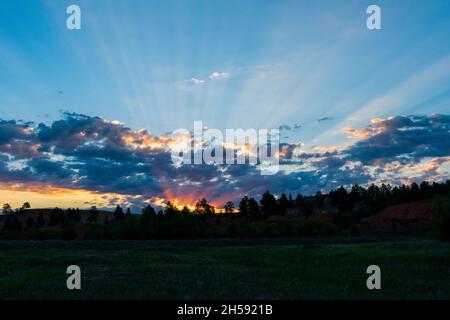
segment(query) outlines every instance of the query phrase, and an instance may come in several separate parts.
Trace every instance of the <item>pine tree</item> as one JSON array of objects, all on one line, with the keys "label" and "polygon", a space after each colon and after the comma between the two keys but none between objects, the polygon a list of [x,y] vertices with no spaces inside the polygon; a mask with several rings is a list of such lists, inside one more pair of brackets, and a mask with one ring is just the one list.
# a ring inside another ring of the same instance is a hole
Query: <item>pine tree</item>
[{"label": "pine tree", "polygon": [[123,220],[125,218],[124,213],[122,209],[118,204],[114,212],[114,219],[119,220]]},{"label": "pine tree", "polygon": [[282,194],[278,200],[278,213],[281,215],[285,215],[289,206],[289,201],[285,194],[283,192]]},{"label": "pine tree", "polygon": [[278,206],[276,198],[268,191],[266,191],[263,195],[260,201],[261,207],[261,209],[265,217],[275,214],[278,212]]},{"label": "pine tree", "polygon": [[245,215],[248,213],[248,202],[249,200],[247,196],[244,196],[244,198],[242,198],[239,204],[239,210],[240,214]]}]

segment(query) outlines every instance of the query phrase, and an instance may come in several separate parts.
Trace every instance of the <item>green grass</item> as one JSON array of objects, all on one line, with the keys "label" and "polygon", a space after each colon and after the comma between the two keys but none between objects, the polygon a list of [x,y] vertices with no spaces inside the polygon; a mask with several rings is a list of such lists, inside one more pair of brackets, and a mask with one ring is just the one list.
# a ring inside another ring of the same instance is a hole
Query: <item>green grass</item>
[{"label": "green grass", "polygon": [[[199,241],[77,242],[0,242],[0,299],[7,299],[450,299],[450,244],[421,240],[396,242],[331,244],[326,242],[315,246],[306,246],[300,241],[254,241],[246,242],[217,240],[203,243]],[[70,291],[66,289],[66,267],[72,264],[80,265],[82,272],[82,291]],[[369,291],[366,287],[366,267],[372,264],[380,265],[382,272],[382,290]]]}]

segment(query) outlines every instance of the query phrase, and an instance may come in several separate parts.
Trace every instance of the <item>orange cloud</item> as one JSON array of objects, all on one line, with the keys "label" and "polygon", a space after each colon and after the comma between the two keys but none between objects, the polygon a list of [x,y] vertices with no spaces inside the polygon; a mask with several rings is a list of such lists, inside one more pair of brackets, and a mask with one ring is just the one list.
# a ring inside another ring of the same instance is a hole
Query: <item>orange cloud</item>
[{"label": "orange cloud", "polygon": [[386,130],[385,123],[387,120],[391,120],[394,118],[392,117],[387,118],[389,119],[375,118],[371,119],[372,126],[367,127],[362,129],[350,128],[347,127],[342,129],[342,131],[348,134],[350,138],[366,139],[381,133],[385,131]]},{"label": "orange cloud", "polygon": [[57,207],[66,208],[73,207],[86,208],[95,205],[99,207],[110,207],[110,200],[114,200],[118,203],[126,204],[127,202],[124,195],[109,193],[98,193],[86,190],[61,188],[50,186],[40,186],[36,185],[26,186],[20,184],[16,184],[7,186],[3,184],[0,187],[0,204],[8,203],[14,208],[18,208],[25,202],[30,202],[33,208],[52,208]]}]

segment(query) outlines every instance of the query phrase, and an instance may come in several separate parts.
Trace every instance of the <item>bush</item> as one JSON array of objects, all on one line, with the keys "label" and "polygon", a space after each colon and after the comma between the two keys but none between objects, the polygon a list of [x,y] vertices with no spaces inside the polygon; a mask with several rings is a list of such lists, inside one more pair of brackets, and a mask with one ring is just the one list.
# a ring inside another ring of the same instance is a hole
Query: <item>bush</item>
[{"label": "bush", "polygon": [[116,223],[113,219],[113,223],[108,224],[103,226],[103,233],[102,235],[104,239],[114,240],[121,239],[123,238],[122,233],[122,231],[119,223]]},{"label": "bush", "polygon": [[263,236],[269,238],[273,238],[280,237],[280,229],[278,223],[273,223],[269,224],[263,224]]},{"label": "bush", "polygon": [[221,227],[215,227],[210,229],[212,234],[212,237],[217,238],[224,238],[228,237],[228,234],[225,228]]},{"label": "bush", "polygon": [[70,223],[66,224],[65,224],[62,229],[62,239],[65,240],[73,240],[77,238],[77,235],[75,229],[75,225]]},{"label": "bush", "polygon": [[289,237],[287,238],[297,237],[298,235],[298,231],[296,227],[295,228],[295,223],[289,222],[280,222],[279,225],[279,231],[282,237]]},{"label": "bush", "polygon": [[131,239],[135,240],[142,239],[142,234],[143,234],[141,226],[139,223],[139,221],[136,217],[130,216],[129,217],[121,222],[122,232],[124,239]]},{"label": "bush", "polygon": [[431,220],[432,231],[432,235],[437,238],[444,241],[450,241],[450,195],[448,196],[436,196],[433,200],[433,214]]},{"label": "bush", "polygon": [[249,224],[243,224],[238,228],[237,233],[239,237],[244,238],[271,238],[280,237],[280,228],[278,223],[270,223],[270,224],[262,222],[253,222]]},{"label": "bush", "polygon": [[248,230],[244,230],[243,234],[242,235],[245,239],[246,237],[255,238],[262,237],[264,224],[260,222],[253,222],[248,226]]},{"label": "bush", "polygon": [[295,227],[297,235],[301,237],[309,237],[317,235],[319,233],[318,230],[320,229],[321,223],[312,221],[300,221],[295,224]]},{"label": "bush", "polygon": [[102,230],[101,226],[95,223],[90,223],[92,224],[87,225],[85,236],[85,239],[94,240],[101,240],[102,238]]},{"label": "bush", "polygon": [[30,238],[33,240],[48,240],[61,239],[62,237],[62,233],[60,230],[56,230],[50,229],[52,230],[46,229],[48,230],[37,229],[33,229],[30,233]]},{"label": "bush", "polygon": [[339,231],[336,225],[331,223],[327,223],[314,221],[301,221],[294,224],[296,236],[303,237],[325,236],[329,236],[338,235]]}]

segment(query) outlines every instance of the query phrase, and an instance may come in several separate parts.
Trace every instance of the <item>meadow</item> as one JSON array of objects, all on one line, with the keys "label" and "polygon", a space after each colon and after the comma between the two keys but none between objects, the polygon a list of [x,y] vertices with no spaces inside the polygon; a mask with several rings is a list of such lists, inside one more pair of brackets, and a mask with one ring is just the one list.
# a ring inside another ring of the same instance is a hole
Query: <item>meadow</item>
[{"label": "meadow", "polygon": [[[450,244],[429,240],[397,237],[393,240],[378,238],[330,239],[208,240],[128,241],[0,241],[0,299],[323,299],[450,299]],[[382,274],[382,290],[368,290],[366,286],[366,267],[373,264],[380,265]],[[80,266],[82,271],[82,289],[70,291],[66,287],[66,267],[74,264]]]}]

